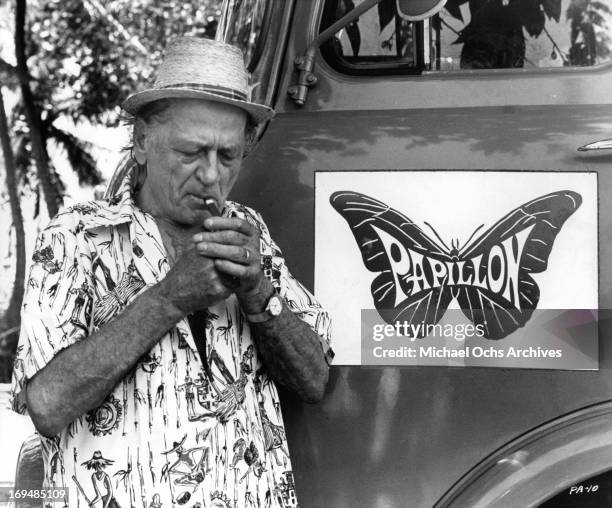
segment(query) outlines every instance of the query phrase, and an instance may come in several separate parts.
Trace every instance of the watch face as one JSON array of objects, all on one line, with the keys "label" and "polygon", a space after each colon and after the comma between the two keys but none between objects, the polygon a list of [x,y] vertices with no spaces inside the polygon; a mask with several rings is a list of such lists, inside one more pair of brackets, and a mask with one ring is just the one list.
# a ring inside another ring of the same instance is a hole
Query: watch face
[{"label": "watch face", "polygon": [[272,316],[279,316],[282,310],[282,303],[279,297],[278,296],[274,296],[269,300],[268,309],[267,309]]}]

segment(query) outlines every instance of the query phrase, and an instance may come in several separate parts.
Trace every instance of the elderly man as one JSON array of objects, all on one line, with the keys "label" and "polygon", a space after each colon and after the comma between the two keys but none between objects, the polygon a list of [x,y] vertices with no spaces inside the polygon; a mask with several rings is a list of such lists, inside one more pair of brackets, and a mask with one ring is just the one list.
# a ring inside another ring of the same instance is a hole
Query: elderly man
[{"label": "elderly man", "polygon": [[40,235],[33,258],[22,315],[22,331],[13,380],[13,408],[29,414],[41,436],[45,469],[45,487],[68,487],[67,505],[169,507],[296,506],[294,484],[275,380],[309,401],[321,398],[328,378],[329,318],[312,296],[291,276],[261,217],[255,211],[226,199],[240,172],[245,146],[256,124],[273,116],[270,108],[250,102],[250,90],[240,51],[223,43],[195,38],[179,38],[168,49],[154,87],[129,97],[122,107],[133,116],[133,171],[125,176],[118,193],[108,201],[77,205],[59,214]]}]

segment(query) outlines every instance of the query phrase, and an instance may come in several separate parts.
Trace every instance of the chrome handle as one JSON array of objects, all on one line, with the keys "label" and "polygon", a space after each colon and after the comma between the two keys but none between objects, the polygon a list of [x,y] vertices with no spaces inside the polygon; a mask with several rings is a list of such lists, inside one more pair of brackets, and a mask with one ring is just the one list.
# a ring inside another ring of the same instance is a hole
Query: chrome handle
[{"label": "chrome handle", "polygon": [[579,151],[588,151],[608,149],[612,149],[612,138],[606,139],[594,142],[581,146],[576,149]]}]

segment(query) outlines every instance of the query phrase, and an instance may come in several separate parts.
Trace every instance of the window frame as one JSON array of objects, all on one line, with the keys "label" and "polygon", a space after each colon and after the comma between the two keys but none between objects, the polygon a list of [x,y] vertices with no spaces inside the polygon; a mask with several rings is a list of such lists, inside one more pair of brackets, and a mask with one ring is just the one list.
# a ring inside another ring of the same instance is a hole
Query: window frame
[{"label": "window frame", "polygon": [[[320,56],[326,65],[342,75],[372,77],[382,76],[433,77],[438,78],[442,77],[453,78],[484,76],[498,77],[531,75],[566,74],[605,71],[612,68],[612,51],[607,61],[591,66],[573,66],[514,68],[464,69],[442,70],[429,69],[422,63],[416,66],[400,65],[396,62],[392,64],[388,63],[369,63],[359,64],[351,62],[337,55],[333,48],[334,37],[319,47]],[[333,12],[340,0],[319,0],[316,26],[316,36],[333,23]],[[418,53],[422,58],[422,38],[419,37],[419,49]],[[610,36],[612,40],[612,24],[610,30]],[[415,23],[423,25],[423,21]]]},{"label": "window frame", "polygon": [[[321,56],[329,66],[342,74],[356,76],[364,75],[371,76],[398,75],[407,75],[412,76],[421,75],[426,69],[422,62],[418,62],[417,65],[409,64],[402,64],[398,62],[388,63],[383,62],[377,63],[370,63],[356,64],[351,62],[345,58],[339,57],[335,52],[333,48],[335,37],[333,37],[321,45],[320,50]],[[317,25],[319,34],[335,21],[333,15],[338,3],[341,0],[323,0],[319,18]],[[422,55],[422,37],[418,37],[418,42],[417,55]],[[422,30],[424,21],[414,22],[418,30]],[[380,58],[385,58],[382,54]]]}]

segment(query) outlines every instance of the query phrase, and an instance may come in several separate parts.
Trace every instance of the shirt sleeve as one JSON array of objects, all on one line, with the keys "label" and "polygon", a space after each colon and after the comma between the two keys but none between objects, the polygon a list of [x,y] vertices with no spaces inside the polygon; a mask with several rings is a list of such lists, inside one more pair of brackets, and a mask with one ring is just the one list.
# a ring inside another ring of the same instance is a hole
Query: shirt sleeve
[{"label": "shirt sleeve", "polygon": [[271,281],[280,295],[286,301],[287,305],[298,317],[312,328],[319,337],[326,362],[331,365],[334,354],[331,344],[331,320],[328,313],[311,293],[296,279],[290,273],[280,249],[271,237],[267,227],[259,214],[253,210],[245,207],[245,219],[258,227],[261,237],[260,251],[264,273]]},{"label": "shirt sleeve", "polygon": [[90,267],[92,262],[80,243],[72,212],[66,211],[57,216],[39,235],[26,281],[21,316],[21,329],[13,371],[10,400],[12,409],[21,414],[26,414],[27,410],[23,388],[27,382],[55,356],[62,350],[87,336],[91,330],[92,316],[93,287]]}]

